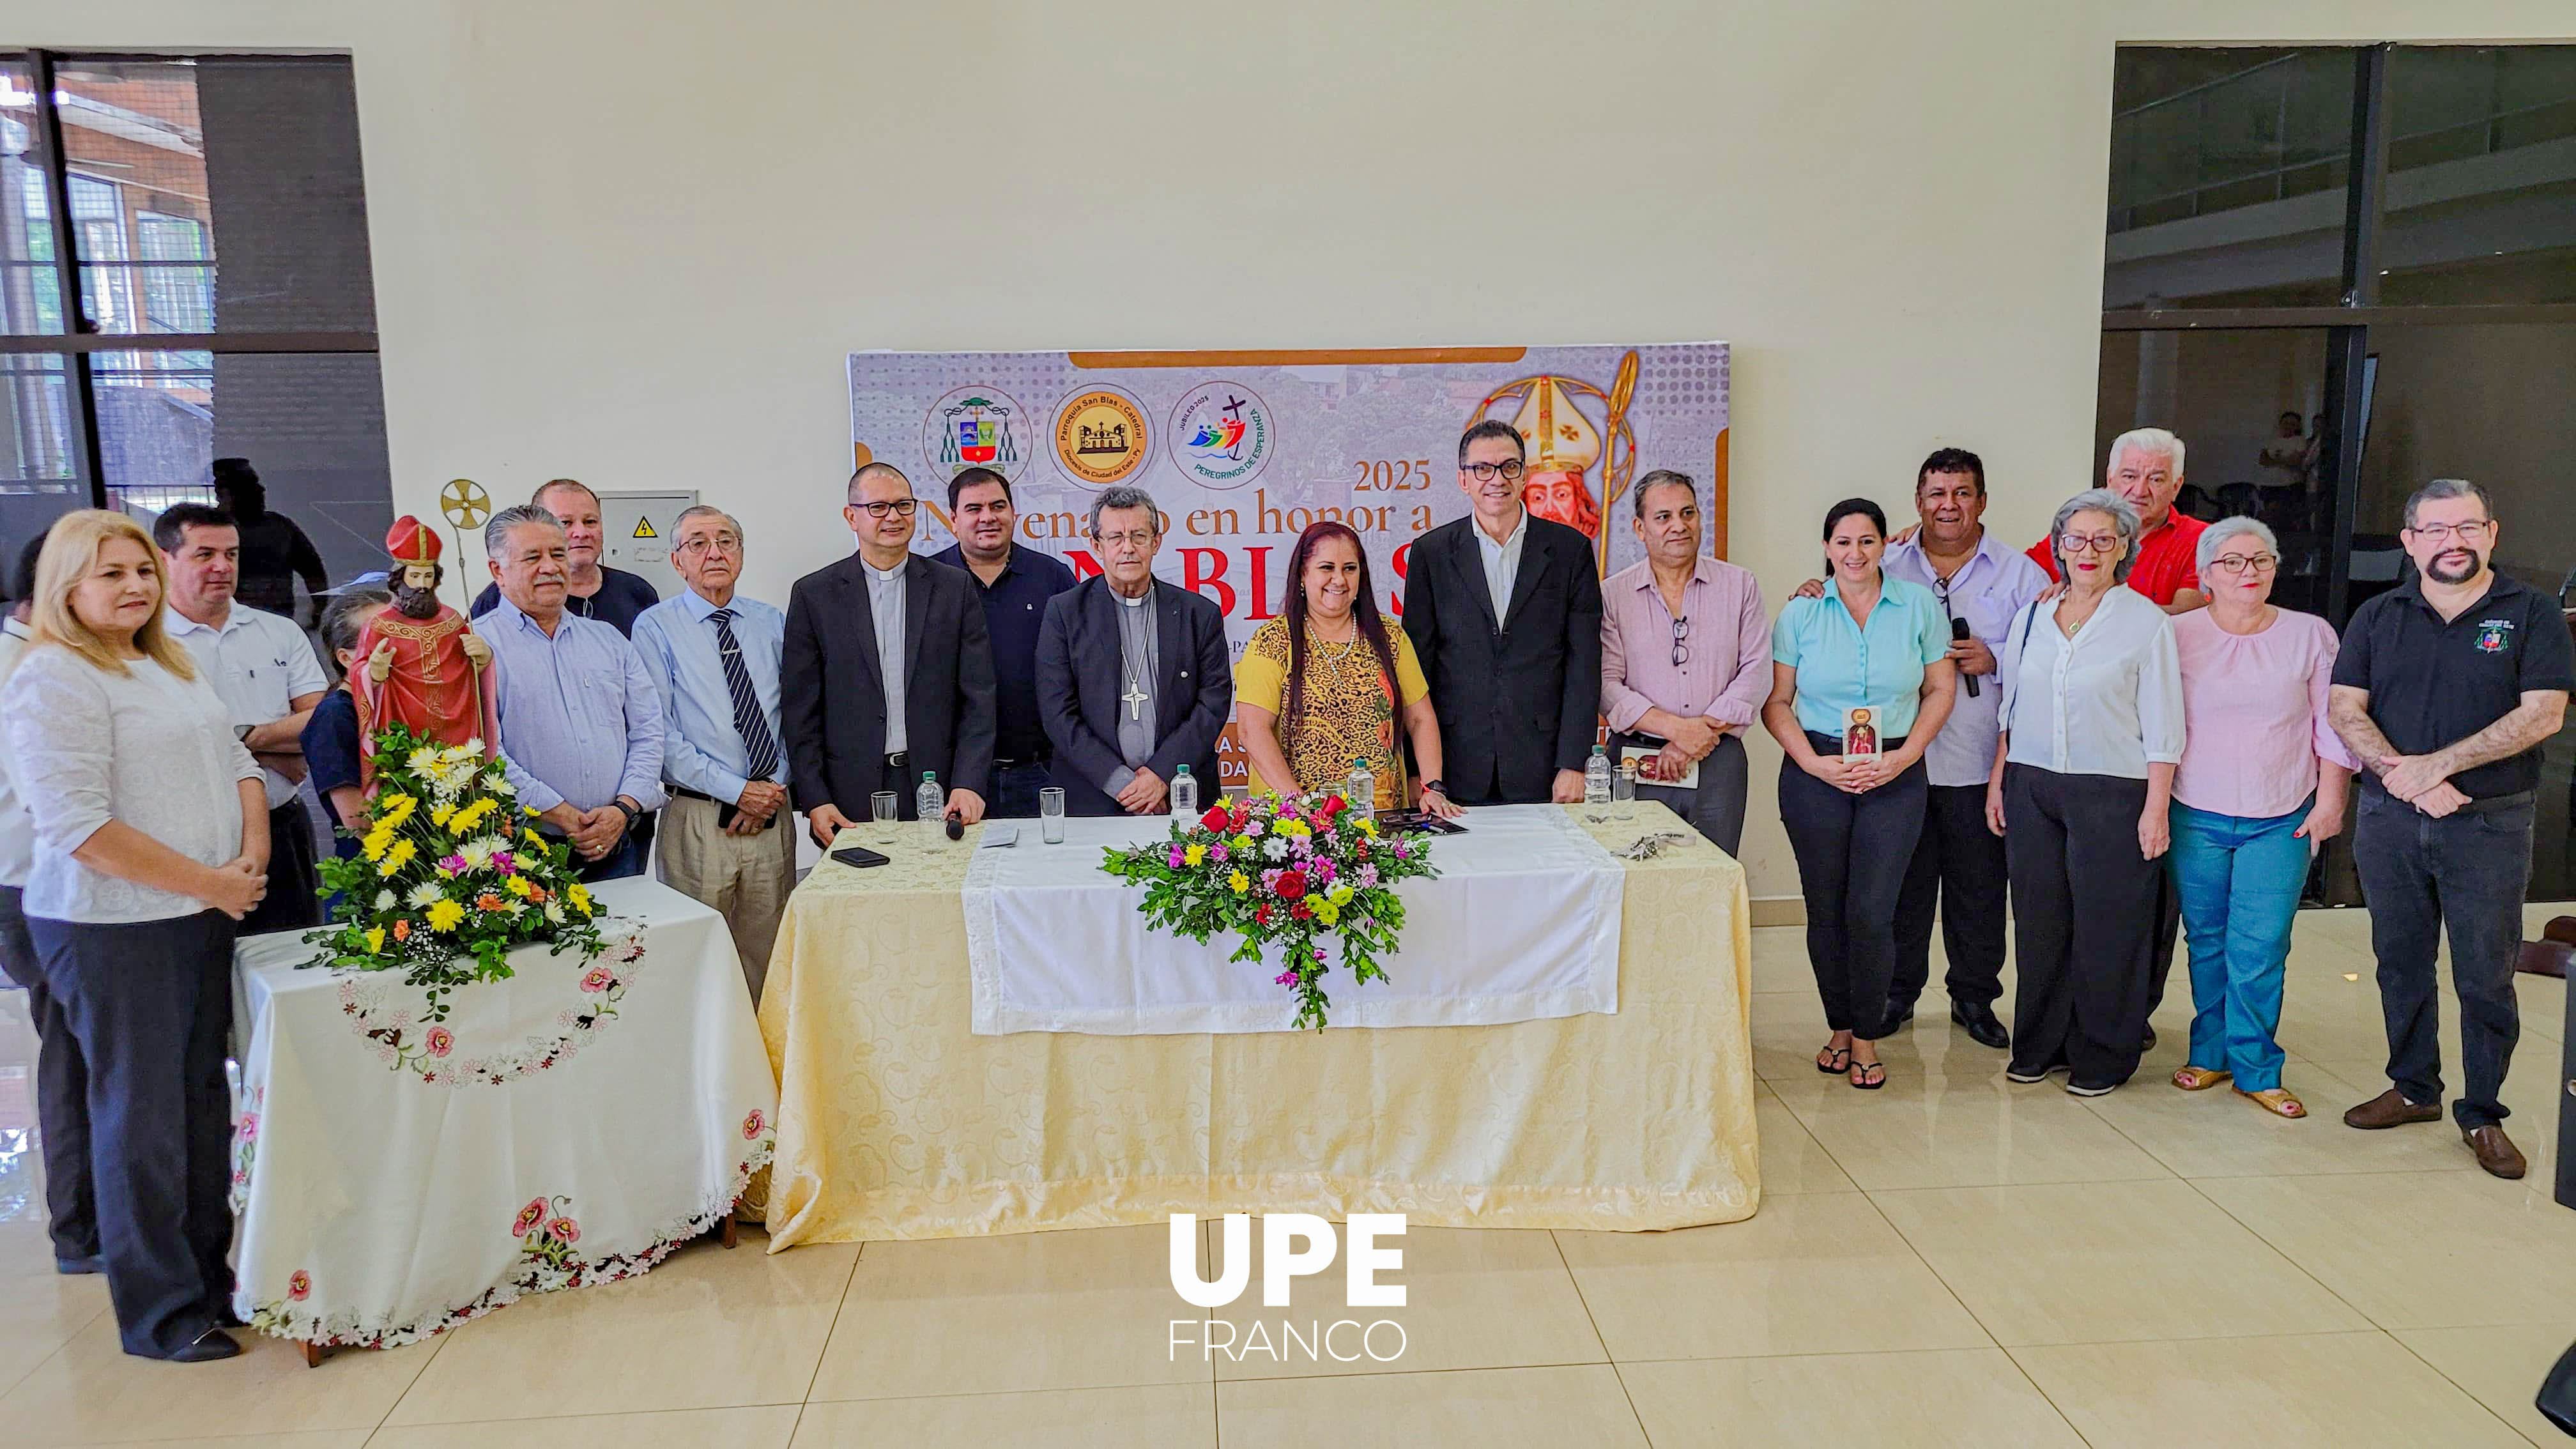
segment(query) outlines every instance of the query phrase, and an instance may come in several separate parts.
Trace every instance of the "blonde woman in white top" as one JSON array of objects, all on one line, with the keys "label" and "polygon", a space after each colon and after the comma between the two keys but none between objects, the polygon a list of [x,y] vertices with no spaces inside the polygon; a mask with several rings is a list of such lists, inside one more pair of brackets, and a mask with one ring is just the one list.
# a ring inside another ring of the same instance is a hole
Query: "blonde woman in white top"
[{"label": "blonde woman in white top", "polygon": [[235,924],[263,897],[269,844],[263,772],[239,742],[222,699],[162,627],[162,582],[151,540],[124,514],[87,509],[56,520],[37,565],[30,641],[0,689],[0,721],[38,844],[23,902],[44,975],[87,1062],[93,1104],[92,1154],[103,1263],[124,1349],[139,1356],[196,1363],[239,1353],[229,1335],[228,1098],[223,1066],[231,1019],[230,960]]},{"label": "blonde woman in white top", "polygon": [[2067,589],[2024,607],[2008,632],[2002,662],[2001,736],[1988,793],[1988,825],[2005,837],[2015,923],[2016,1004],[2010,1080],[2029,1083],[2066,1068],[2070,1094],[2098,1097],[2132,1077],[2142,1052],[2161,860],[2171,843],[2167,814],[2184,735],[2178,655],[2171,621],[2156,604],[2123,585],[2140,536],[2138,513],[2115,493],[2090,489],[2059,508],[2049,536]]}]

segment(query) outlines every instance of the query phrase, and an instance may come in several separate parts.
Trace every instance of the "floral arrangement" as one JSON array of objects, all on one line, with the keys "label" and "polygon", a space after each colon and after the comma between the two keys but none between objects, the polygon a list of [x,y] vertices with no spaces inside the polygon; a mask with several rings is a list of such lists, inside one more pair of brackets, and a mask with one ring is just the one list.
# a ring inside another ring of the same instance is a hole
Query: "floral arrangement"
[{"label": "floral arrangement", "polygon": [[1229,930],[1241,938],[1232,961],[1259,961],[1270,951],[1282,965],[1275,981],[1296,993],[1298,1029],[1325,1027],[1329,1001],[1320,984],[1330,965],[1322,938],[1335,935],[1355,983],[1386,979],[1378,958],[1396,948],[1405,908],[1394,887],[1402,880],[1436,875],[1423,834],[1383,830],[1367,814],[1354,817],[1338,791],[1285,798],[1267,794],[1213,807],[1194,820],[1173,824],[1167,841],[1107,850],[1103,871],[1148,888],[1140,908],[1152,925],[1201,943]]},{"label": "floral arrangement", "polygon": [[602,952],[596,905],[577,877],[568,844],[549,841],[530,826],[498,759],[486,758],[480,740],[446,747],[395,724],[376,737],[377,784],[358,858],[322,861],[322,885],[338,896],[331,923],[315,937],[327,952],[317,963],[366,971],[403,971],[409,984],[429,988],[428,1021],[445,1019],[445,990],[468,982],[507,979],[509,951],[527,943],[546,943],[558,954],[577,950],[586,961]]}]

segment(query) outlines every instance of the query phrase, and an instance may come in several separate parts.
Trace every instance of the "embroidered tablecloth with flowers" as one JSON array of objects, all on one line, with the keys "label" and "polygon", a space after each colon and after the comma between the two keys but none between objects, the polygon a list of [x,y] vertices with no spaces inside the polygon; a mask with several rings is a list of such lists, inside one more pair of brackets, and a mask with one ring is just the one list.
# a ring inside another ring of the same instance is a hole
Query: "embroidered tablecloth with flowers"
[{"label": "embroidered tablecloth with flowers", "polygon": [[588,960],[531,947],[513,954],[511,979],[451,989],[439,1011],[396,974],[307,969],[316,951],[292,933],[244,938],[235,954],[243,1078],[234,1130],[232,1198],[242,1221],[235,1311],[260,1331],[324,1345],[392,1346],[432,1335],[526,1295],[633,1276],[719,1223],[773,1151],[776,1087],[729,936],[715,912],[648,879],[601,884],[604,950]]}]

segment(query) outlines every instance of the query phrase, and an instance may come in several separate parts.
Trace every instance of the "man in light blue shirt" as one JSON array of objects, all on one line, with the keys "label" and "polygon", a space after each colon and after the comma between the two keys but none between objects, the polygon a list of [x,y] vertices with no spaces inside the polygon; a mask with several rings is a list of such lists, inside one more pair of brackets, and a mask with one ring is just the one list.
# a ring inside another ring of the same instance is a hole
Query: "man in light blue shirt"
[{"label": "man in light blue shirt", "polygon": [[671,561],[688,588],[638,617],[632,638],[666,706],[663,775],[673,797],[658,835],[662,880],[723,913],[756,1004],[793,878],[795,851],[781,745],[780,677],[785,621],[781,610],[735,593],[746,550],[740,523],[720,509],[702,505],[683,511],[674,525]]},{"label": "man in light blue shirt", "polygon": [[485,552],[503,600],[477,628],[494,654],[500,741],[510,782],[549,832],[570,839],[587,882],[641,874],[644,852],[629,833],[638,816],[661,805],[665,715],[658,689],[635,646],[610,625],[567,613],[568,542],[561,523],[541,509],[525,505],[496,512],[485,528]]},{"label": "man in light blue shirt", "polygon": [[2003,842],[1985,824],[1986,788],[1994,762],[2002,686],[1995,669],[2011,621],[2051,583],[2046,574],[2019,551],[2001,544],[1981,525],[1987,499],[1982,462],[1972,451],[1946,447],[1931,454],[1919,470],[1915,498],[1922,524],[1914,537],[1888,547],[1881,564],[1886,575],[1932,589],[1950,620],[1950,657],[1961,675],[1953,711],[1925,754],[1929,788],[1925,820],[1897,906],[1897,956],[1888,1021],[1897,1026],[1912,1016],[1929,975],[1929,951],[1937,903],[1944,945],[1952,1020],[1981,1046],[2006,1049],[2010,1035],[1994,1014],[2006,944],[2006,866]]}]

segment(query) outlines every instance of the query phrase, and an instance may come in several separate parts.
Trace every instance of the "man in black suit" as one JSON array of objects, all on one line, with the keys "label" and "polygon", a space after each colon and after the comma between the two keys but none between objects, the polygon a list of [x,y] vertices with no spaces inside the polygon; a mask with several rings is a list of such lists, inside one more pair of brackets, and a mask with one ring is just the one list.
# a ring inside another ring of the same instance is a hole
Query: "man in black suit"
[{"label": "man in black suit", "polygon": [[1578,530],[1530,515],[1522,503],[1523,440],[1510,424],[1489,418],[1467,429],[1460,442],[1458,479],[1474,510],[1470,516],[1431,529],[1411,546],[1404,603],[1404,625],[1427,677],[1442,734],[1447,797],[1461,805],[1582,801],[1585,764],[1597,737],[1603,605],[1589,542]]},{"label": "man in black suit", "polygon": [[892,789],[902,818],[916,819],[915,790],[925,771],[948,787],[944,810],[969,825],[981,819],[986,802],[962,781],[985,782],[991,768],[995,735],[995,679],[984,614],[965,575],[910,554],[917,504],[906,476],[890,465],[872,461],[852,475],[843,514],[858,542],[856,555],[808,575],[794,584],[786,619],[780,688],[793,796],[817,842],[827,847],[840,829],[870,817],[873,793]]},{"label": "man in black suit", "polygon": [[1094,497],[1088,530],[1105,572],[1049,600],[1040,632],[1036,665],[1039,714],[1054,751],[1050,782],[1064,789],[1070,815],[1157,814],[1168,812],[1171,780],[1185,766],[1199,783],[1201,804],[1213,804],[1219,791],[1216,743],[1231,709],[1232,679],[1222,611],[1211,600],[1153,577],[1150,566],[1162,540],[1161,517],[1149,495],[1133,487],[1111,486]]}]

